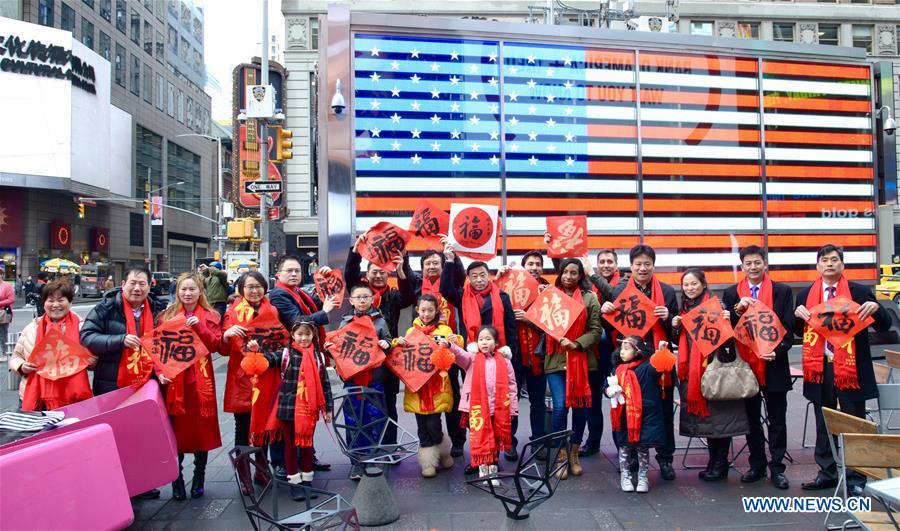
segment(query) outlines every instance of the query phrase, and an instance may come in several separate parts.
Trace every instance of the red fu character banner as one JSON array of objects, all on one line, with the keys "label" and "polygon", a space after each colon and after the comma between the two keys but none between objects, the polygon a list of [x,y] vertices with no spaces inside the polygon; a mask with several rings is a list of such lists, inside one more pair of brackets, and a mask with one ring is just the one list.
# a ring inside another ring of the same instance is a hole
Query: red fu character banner
[{"label": "red fu character banner", "polygon": [[489,260],[496,256],[498,229],[498,207],[494,205],[452,203],[450,213],[450,232],[448,236],[458,255],[477,260]]},{"label": "red fu character banner", "polygon": [[197,335],[185,324],[186,320],[182,313],[174,318],[163,322],[148,335],[141,339],[143,347],[149,354],[158,373],[171,380],[194,363],[198,359],[207,356],[209,352]]},{"label": "red fu character banner", "polygon": [[658,317],[653,314],[656,304],[630,283],[614,300],[615,310],[608,314],[604,314],[603,318],[611,324],[624,336],[636,335],[643,338],[647,333],[658,321]]},{"label": "red fu character banner", "polygon": [[357,250],[362,257],[389,272],[394,271],[396,267],[392,260],[398,255],[402,255],[412,237],[410,233],[388,222],[379,222],[367,231]]},{"label": "red fu character banner", "polygon": [[353,321],[345,327],[327,334],[326,341],[334,344],[330,351],[339,374],[344,381],[348,381],[362,371],[379,366],[385,360],[385,356],[378,344],[377,332],[371,319],[367,315]]},{"label": "red fu character banner", "polygon": [[864,330],[875,321],[871,316],[863,320],[856,312],[860,305],[852,300],[845,297],[836,297],[809,309],[811,317],[808,323],[810,327],[822,336],[833,345],[845,345],[854,338],[856,334]]},{"label": "red fu character banner", "polygon": [[342,272],[338,269],[331,269],[326,275],[316,271],[313,278],[317,295],[323,301],[330,296],[334,296],[339,307],[344,297],[346,286],[345,280]]},{"label": "red fu character banner", "polygon": [[526,313],[526,318],[549,335],[558,341],[563,338],[581,314],[585,309],[584,305],[579,305],[570,297],[556,287],[550,286],[540,293]]},{"label": "red fu character banner", "polygon": [[437,248],[442,248],[441,237],[449,234],[450,218],[449,214],[427,200],[421,198],[410,222],[409,231],[412,235]]},{"label": "red fu character banner", "polygon": [[522,269],[515,269],[511,268],[505,273],[494,280],[500,289],[508,294],[511,300],[512,307],[517,310],[526,310],[533,302],[537,298],[539,285],[537,280],[529,273]]},{"label": "red fu character banner", "polygon": [[245,340],[245,344],[255,340],[258,344],[261,351],[270,352],[280,352],[288,345],[289,335],[276,316],[262,316],[254,319],[248,323],[241,325],[248,329]]},{"label": "red fu character banner", "polygon": [[691,339],[698,347],[703,355],[707,356],[735,335],[728,319],[723,316],[723,311],[720,300],[716,297],[712,297],[683,316],[681,325],[688,334]]},{"label": "red fu character banner", "polygon": [[37,374],[42,377],[54,381],[72,376],[86,369],[93,355],[78,342],[69,338],[54,327],[46,332],[41,342],[34,346],[28,361],[37,367]]},{"label": "red fu character banner", "polygon": [[431,337],[416,329],[406,337],[406,346],[397,345],[389,353],[385,363],[388,368],[402,380],[406,387],[414,392],[418,392],[436,372],[437,368],[432,360],[432,356],[439,348]]},{"label": "red fu character banner", "polygon": [[786,331],[774,311],[763,303],[757,301],[749,307],[736,324],[734,331],[735,339],[746,346],[758,356],[768,354],[774,351],[784,338]]},{"label": "red fu character banner", "polygon": [[587,215],[578,215],[576,216],[552,216],[546,218],[547,231],[550,235],[550,241],[548,245],[548,256],[552,258],[582,257],[587,255]]}]

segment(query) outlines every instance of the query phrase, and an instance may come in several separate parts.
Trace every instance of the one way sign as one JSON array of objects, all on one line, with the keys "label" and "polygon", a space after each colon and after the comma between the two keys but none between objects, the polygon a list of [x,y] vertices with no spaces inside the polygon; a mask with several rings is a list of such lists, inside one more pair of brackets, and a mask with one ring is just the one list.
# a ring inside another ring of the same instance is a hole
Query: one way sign
[{"label": "one way sign", "polygon": [[282,193],[282,181],[249,181],[244,183],[244,188],[246,193]]}]

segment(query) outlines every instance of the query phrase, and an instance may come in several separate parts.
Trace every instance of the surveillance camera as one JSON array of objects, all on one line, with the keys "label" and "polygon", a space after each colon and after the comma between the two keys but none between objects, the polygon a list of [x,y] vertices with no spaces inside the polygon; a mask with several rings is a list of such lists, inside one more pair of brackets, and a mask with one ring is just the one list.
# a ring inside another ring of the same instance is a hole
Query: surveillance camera
[{"label": "surveillance camera", "polygon": [[341,80],[337,78],[336,85],[336,89],[331,101],[331,107],[335,115],[339,115],[343,113],[346,107],[345,101],[341,91]]},{"label": "surveillance camera", "polygon": [[885,121],[883,129],[887,135],[893,135],[897,128],[896,122],[893,118],[889,117]]}]

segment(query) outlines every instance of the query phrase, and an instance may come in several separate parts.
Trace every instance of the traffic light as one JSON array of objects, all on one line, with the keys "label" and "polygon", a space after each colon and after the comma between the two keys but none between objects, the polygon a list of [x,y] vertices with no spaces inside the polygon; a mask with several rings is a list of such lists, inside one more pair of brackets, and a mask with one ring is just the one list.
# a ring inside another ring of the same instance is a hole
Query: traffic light
[{"label": "traffic light", "polygon": [[227,238],[236,240],[253,238],[254,234],[254,220],[246,218],[243,218],[227,222]]},{"label": "traffic light", "polygon": [[275,140],[274,161],[277,162],[292,158],[292,153],[290,149],[293,145],[291,140],[293,133],[289,130],[287,130],[280,126],[275,126]]},{"label": "traffic light", "polygon": [[78,203],[77,207],[78,211],[78,218],[80,219],[84,219],[85,217],[85,205],[82,203]]},{"label": "traffic light", "polygon": [[146,215],[150,213],[150,200],[144,200],[143,202],[143,206],[144,214]]}]

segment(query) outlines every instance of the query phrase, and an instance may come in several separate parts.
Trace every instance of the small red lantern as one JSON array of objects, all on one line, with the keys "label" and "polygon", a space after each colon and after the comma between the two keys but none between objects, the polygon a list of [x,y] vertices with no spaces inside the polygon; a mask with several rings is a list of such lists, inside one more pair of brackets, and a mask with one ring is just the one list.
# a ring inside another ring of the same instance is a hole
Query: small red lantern
[{"label": "small red lantern", "polygon": [[264,373],[269,367],[269,362],[264,356],[257,351],[255,351],[245,355],[241,362],[241,368],[249,376],[252,383],[255,386],[258,380],[258,376]]},{"label": "small red lantern", "polygon": [[449,348],[440,348],[431,354],[431,361],[438,370],[442,378],[447,376],[447,371],[451,368],[455,361],[455,357]]}]

